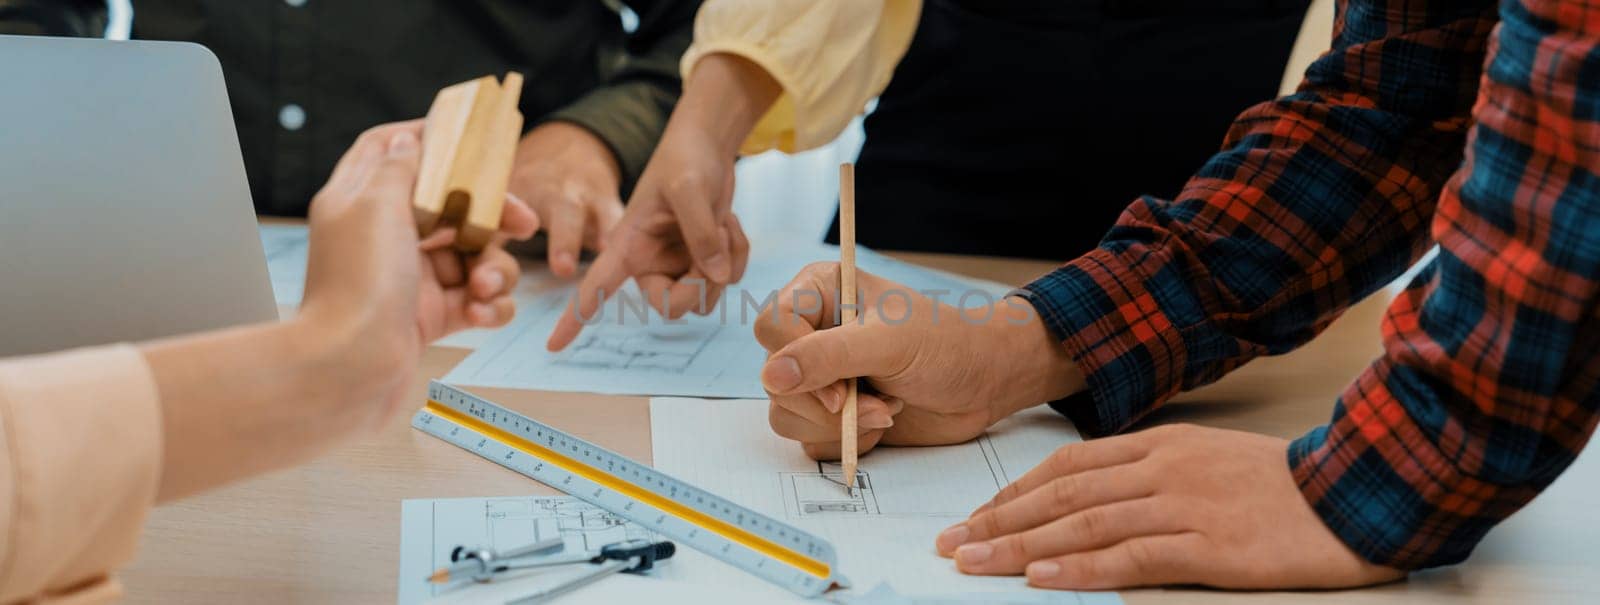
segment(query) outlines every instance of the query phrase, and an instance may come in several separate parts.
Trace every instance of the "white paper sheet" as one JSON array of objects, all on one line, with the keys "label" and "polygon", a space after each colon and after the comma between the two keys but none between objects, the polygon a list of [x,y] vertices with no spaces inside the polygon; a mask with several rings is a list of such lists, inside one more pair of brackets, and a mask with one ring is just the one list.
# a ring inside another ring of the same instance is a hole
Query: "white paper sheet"
[{"label": "white paper sheet", "polygon": [[[744,280],[730,289],[709,316],[692,315],[670,323],[648,308],[632,284],[608,302],[574,343],[558,354],[545,351],[546,339],[576,288],[569,287],[534,300],[519,300],[518,315],[514,322],[481,344],[474,353],[443,378],[444,382],[461,385],[635,395],[678,395],[704,397],[764,397],[758,374],[766,355],[753,336],[753,324],[763,304],[810,262],[838,259],[838,248],[817,243],[779,243],[770,241],[754,250]],[[947,302],[972,306],[990,304],[1009,290],[1003,285],[960,277],[902,262],[864,249],[858,251],[858,267],[920,291],[940,291]]]},{"label": "white paper sheet", "polygon": [[[603,545],[631,539],[658,539],[653,534],[606,512],[570,497],[524,497],[516,498],[475,498],[403,501],[402,508],[402,538],[397,602],[401,605],[428,603],[498,603],[528,595],[542,587],[547,587],[581,571],[578,566],[566,566],[509,574],[483,586],[469,581],[437,586],[424,580],[436,569],[449,565],[451,551],[458,546],[483,547],[504,551],[559,535],[567,542],[564,550],[547,556],[564,559],[580,553],[596,554]],[[618,588],[636,591],[660,584],[650,577],[620,576],[602,583],[601,589],[585,588],[569,597],[575,603]]]},{"label": "white paper sheet", "polygon": [[934,541],[939,532],[958,521],[1062,445],[1082,440],[1069,421],[1041,406],[1001,422],[979,439],[960,445],[925,448],[879,448],[862,458],[855,493],[847,497],[841,487],[838,465],[809,460],[794,443],[774,435],[767,426],[767,402],[755,400],[714,401],[678,398],[651,399],[653,458],[655,468],[764,513],[778,517],[832,542],[840,556],[839,567],[854,588],[834,600],[855,603],[998,602],[1121,603],[1114,593],[1074,593],[1030,590],[1021,577],[981,577],[959,574],[950,561],[935,554]]},{"label": "white paper sheet", "polygon": [[[441,586],[426,583],[425,578],[448,563],[450,552],[457,546],[489,546],[503,551],[559,533],[568,543],[560,557],[625,539],[656,536],[615,516],[570,497],[476,498],[403,501],[398,599],[400,605],[432,604],[505,603],[561,582],[582,570],[555,568],[510,575],[486,584],[458,583]],[[648,575],[616,575],[582,588],[556,601],[576,603],[645,603],[667,605],[682,603],[806,603],[811,602],[690,548],[679,548],[671,559],[660,563]]]},{"label": "white paper sheet", "polygon": [[[407,500],[402,503],[402,530],[397,592],[398,605],[447,605],[509,602],[557,584],[583,571],[577,567],[560,567],[509,574],[484,585],[466,581],[436,586],[424,580],[435,570],[449,564],[451,551],[458,546],[512,549],[556,534],[564,537],[566,549],[549,557],[566,557],[624,539],[659,537],[572,497],[534,497]],[[1120,605],[1115,593],[1078,593],[1032,590],[939,592],[919,587],[904,595],[885,583],[869,588],[830,593],[817,600],[806,600],[699,552],[684,548],[646,575],[614,575],[570,593],[557,602],[585,603],[718,604],[835,602],[844,605]]]}]

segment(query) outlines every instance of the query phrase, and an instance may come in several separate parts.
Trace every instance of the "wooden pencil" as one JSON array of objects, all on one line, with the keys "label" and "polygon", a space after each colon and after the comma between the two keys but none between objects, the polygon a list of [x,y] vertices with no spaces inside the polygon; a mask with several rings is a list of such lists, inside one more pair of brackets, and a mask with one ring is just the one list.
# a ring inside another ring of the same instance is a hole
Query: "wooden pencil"
[{"label": "wooden pencil", "polygon": [[[855,322],[857,315],[857,291],[856,276],[854,171],[852,163],[845,163],[840,165],[840,239],[841,255],[840,278],[841,325]],[[841,454],[843,474],[842,478],[848,494],[853,494],[858,464],[857,424],[858,378],[848,378],[846,382],[847,390],[845,401],[841,413]]]}]

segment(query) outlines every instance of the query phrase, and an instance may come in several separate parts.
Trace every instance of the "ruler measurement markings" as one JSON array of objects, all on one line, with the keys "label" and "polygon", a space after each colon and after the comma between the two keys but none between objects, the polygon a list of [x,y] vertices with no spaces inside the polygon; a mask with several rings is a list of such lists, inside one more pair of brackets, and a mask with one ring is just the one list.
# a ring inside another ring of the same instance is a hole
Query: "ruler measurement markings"
[{"label": "ruler measurement markings", "polygon": [[[624,457],[455,389],[435,382],[429,389],[431,403],[419,412],[412,425],[443,438],[434,418],[450,422],[448,441],[467,449],[471,436],[458,434],[464,425],[470,433],[488,436],[507,449],[503,465],[542,482],[547,483],[636,522],[653,523],[653,529],[669,537],[686,536],[685,543],[800,594],[814,597],[833,583],[833,550],[826,542]],[[541,456],[539,443],[518,436],[516,428],[544,442],[551,457]],[[526,454],[532,466],[514,461],[517,452]],[[498,463],[503,460],[478,448],[479,455]],[[573,480],[594,484],[597,489],[586,491]],[[643,502],[655,510],[639,512],[634,505]],[[640,516],[658,512],[654,520]],[[743,556],[732,549],[735,545],[742,547]],[[767,564],[774,560],[785,564],[777,567]],[[557,469],[565,472],[552,478]],[[630,484],[624,477],[637,479]]]}]

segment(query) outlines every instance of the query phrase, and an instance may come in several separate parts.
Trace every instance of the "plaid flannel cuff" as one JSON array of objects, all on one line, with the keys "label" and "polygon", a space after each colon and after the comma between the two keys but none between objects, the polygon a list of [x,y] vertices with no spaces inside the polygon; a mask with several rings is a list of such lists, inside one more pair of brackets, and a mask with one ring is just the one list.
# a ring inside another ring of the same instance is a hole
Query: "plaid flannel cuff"
[{"label": "plaid flannel cuff", "polygon": [[1464,560],[1490,529],[1534,497],[1543,485],[1501,485],[1464,474],[1412,420],[1408,411],[1377,372],[1369,371],[1354,383],[1339,400],[1331,423],[1318,427],[1291,443],[1286,460],[1308,504],[1336,536],[1355,552],[1372,563],[1403,569],[1416,569],[1453,564]]},{"label": "plaid flannel cuff", "polygon": [[1101,436],[1123,431],[1181,388],[1187,355],[1182,338],[1163,303],[1179,299],[1160,296],[1161,272],[1146,280],[1109,250],[1097,249],[1036,280],[1015,294],[1031,302],[1045,323],[1061,341],[1086,377],[1088,392],[1052,403],[1052,407],[1068,416],[1086,435]]}]

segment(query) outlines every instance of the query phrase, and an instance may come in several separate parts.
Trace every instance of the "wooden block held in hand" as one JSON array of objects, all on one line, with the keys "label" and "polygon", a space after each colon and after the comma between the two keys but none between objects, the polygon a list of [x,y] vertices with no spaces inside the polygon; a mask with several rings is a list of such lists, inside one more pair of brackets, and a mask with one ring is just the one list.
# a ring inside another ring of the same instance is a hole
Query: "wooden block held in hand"
[{"label": "wooden block held in hand", "polygon": [[498,229],[515,152],[523,120],[517,108],[524,78],[512,71],[502,83],[491,75],[445,88],[438,93],[424,123],[422,162],[412,204],[419,231],[424,237],[442,225],[457,226],[456,247],[474,252],[485,247]]}]

